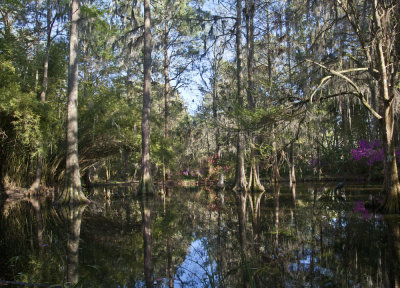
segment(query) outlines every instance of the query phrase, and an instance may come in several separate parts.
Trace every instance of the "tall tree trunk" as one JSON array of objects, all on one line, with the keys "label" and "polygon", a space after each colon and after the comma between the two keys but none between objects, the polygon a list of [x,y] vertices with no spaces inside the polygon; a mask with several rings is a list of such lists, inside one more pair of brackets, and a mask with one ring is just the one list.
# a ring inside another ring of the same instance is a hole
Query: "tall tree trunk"
[{"label": "tall tree trunk", "polygon": [[[164,126],[164,137],[167,138],[169,137],[169,106],[170,90],[169,67],[169,57],[168,53],[169,35],[169,20],[170,18],[169,11],[165,11],[164,36],[163,40],[164,58],[164,67],[163,72],[164,80],[164,84],[165,108],[164,114],[165,119]],[[168,10],[169,8],[169,4],[168,6],[169,1],[167,1],[165,9]]]},{"label": "tall tree trunk", "polygon": [[294,143],[291,143],[290,148],[289,163],[290,161],[290,186],[291,186],[295,183],[296,183],[295,165],[294,148]]},{"label": "tall tree trunk", "polygon": [[[286,13],[285,18],[286,16],[287,44],[287,50],[288,72],[288,79],[290,88],[289,93],[290,99],[293,99],[293,91],[292,72],[291,57],[292,53],[291,46],[291,33],[292,17],[291,4],[292,6],[291,0],[287,1]],[[296,182],[295,170],[294,155],[294,144],[298,136],[299,130],[294,140],[290,143],[289,160],[289,166],[290,172],[289,170],[290,187]],[[294,112],[292,110],[292,115]],[[300,123],[299,128],[300,130]]]},{"label": "tall tree trunk", "polygon": [[79,0],[72,0],[71,11],[70,37],[69,52],[68,81],[68,93],[67,116],[67,129],[66,133],[67,147],[65,181],[65,188],[58,202],[62,204],[69,204],[71,205],[88,201],[82,191],[79,167],[78,154],[78,58],[79,52],[78,31],[78,27],[80,19],[80,7]]},{"label": "tall tree trunk", "polygon": [[400,213],[400,186],[395,152],[394,133],[394,124],[393,105],[389,106],[385,108],[384,116],[380,123],[381,123],[381,131],[383,131],[383,136],[382,143],[383,141],[384,161],[384,190],[386,191],[386,195],[383,203],[381,208],[384,212],[391,213]]},{"label": "tall tree trunk", "polygon": [[[237,98],[239,107],[243,107],[243,91],[242,80],[243,76],[242,67],[242,45],[241,41],[242,29],[242,15],[241,17],[242,9],[242,4],[241,0],[237,0],[236,5],[236,10],[237,14],[236,21],[236,52],[237,76]],[[239,124],[239,129],[237,137],[237,156],[236,163],[235,182],[234,191],[246,191],[247,187],[247,183],[246,179],[244,163],[244,147],[243,149],[244,141],[244,136]]]},{"label": "tall tree trunk", "polygon": [[220,133],[218,125],[218,111],[217,113],[218,105],[218,66],[217,62],[221,60],[216,58],[220,56],[218,55],[216,50],[217,48],[215,44],[213,52],[214,56],[213,63],[213,71],[212,90],[213,88],[212,97],[212,108],[213,118],[214,124],[216,128],[215,135],[215,155],[217,155],[219,160],[220,156],[220,143],[219,136],[220,138]]},{"label": "tall tree trunk", "polygon": [[51,32],[52,34],[52,14],[51,9],[50,0],[47,0],[46,3],[47,13],[46,17],[47,21],[47,36],[46,47],[44,64],[43,69],[42,92],[41,90],[40,99],[43,103],[44,102],[46,101],[46,97],[48,85],[48,69],[49,59],[50,47],[52,39]]},{"label": "tall tree trunk", "polygon": [[247,90],[247,98],[250,109],[255,109],[256,105],[254,95],[254,64],[253,66],[254,58],[254,21],[255,5],[253,0],[245,0],[246,30],[246,42],[248,55],[247,56],[247,74],[248,78],[247,81],[248,85]]},{"label": "tall tree trunk", "polygon": [[280,180],[280,176],[278,164],[278,156],[276,139],[275,132],[275,127],[274,127],[272,135],[273,139],[272,146],[272,174],[271,172],[272,179],[271,179],[273,183],[278,183]]},{"label": "tall tree trunk", "polygon": [[[375,42],[377,55],[377,63],[380,78],[378,82],[382,106],[383,110],[380,114],[384,117],[380,120],[384,155],[384,187],[386,192],[386,196],[382,206],[382,210],[388,213],[400,213],[400,185],[395,152],[394,131],[395,118],[394,113],[394,104],[397,91],[399,62],[398,50],[400,46],[400,36],[398,33],[393,38],[390,32],[390,17],[400,17],[400,7],[398,3],[392,8],[387,8],[383,1],[375,1],[373,5],[374,17],[374,23],[377,29],[382,31],[382,35],[377,33]],[[389,55],[393,46],[392,40],[396,46],[395,55]],[[393,57],[393,63],[390,63],[390,57]]]},{"label": "tall tree trunk", "polygon": [[150,125],[151,103],[151,72],[152,60],[151,56],[152,50],[152,44],[150,6],[150,0],[145,0],[144,3],[144,62],[143,60],[144,72],[143,97],[142,122],[141,126],[142,128],[142,147],[141,168],[142,172],[140,188],[142,193],[146,193],[153,194],[153,187],[151,175],[150,148]]},{"label": "tall tree trunk", "polygon": [[45,55],[43,76],[42,89],[40,96],[40,100],[43,102],[47,101],[46,100],[46,98],[48,83],[48,66],[49,62],[50,44],[50,40],[48,40],[47,43]]},{"label": "tall tree trunk", "polygon": [[[165,8],[164,31],[163,45],[164,53],[164,68],[163,72],[164,76],[164,106],[164,136],[165,140],[168,140],[169,136],[169,106],[170,90],[169,67],[169,57],[168,53],[169,35],[169,22],[170,18],[169,5],[169,0],[167,0],[165,4]],[[163,164],[162,162],[163,170],[162,168],[163,178],[163,191],[165,192],[167,191],[165,187],[168,179],[168,168],[165,164],[165,160],[163,157]],[[166,144],[169,141],[165,141]]]},{"label": "tall tree trunk", "polygon": [[[45,54],[43,76],[42,89],[40,95],[40,101],[45,103],[46,99],[47,86],[49,55],[50,50],[51,34],[52,30],[51,19],[51,11],[50,0],[47,0],[46,5],[47,9],[47,13],[46,17],[47,21],[47,38]],[[35,177],[34,181],[28,190],[34,193],[39,193],[42,174],[43,160],[40,152],[38,152],[37,157],[37,163]],[[36,77],[38,76],[38,71],[36,71]],[[37,1],[38,6],[39,1]],[[36,79],[37,83],[38,79]],[[44,143],[41,144],[44,145]]]},{"label": "tall tree trunk", "polygon": [[253,192],[265,191],[265,189],[261,183],[260,181],[259,174],[259,169],[257,153],[255,146],[256,141],[256,136],[253,135],[251,138],[250,157],[251,164],[250,171],[249,182],[248,189],[252,191]]},{"label": "tall tree trunk", "polygon": [[[246,26],[246,41],[248,54],[247,61],[247,69],[248,75],[247,80],[248,84],[247,91],[247,98],[250,109],[254,111],[256,107],[255,99],[254,94],[254,52],[254,21],[255,5],[253,0],[246,0],[245,4]],[[257,191],[263,191],[265,190],[259,179],[258,161],[257,152],[255,145],[257,141],[257,137],[253,134],[250,138],[251,142],[250,149],[251,149],[250,154],[251,159],[250,160],[251,165],[248,190],[249,189],[254,192]]]}]

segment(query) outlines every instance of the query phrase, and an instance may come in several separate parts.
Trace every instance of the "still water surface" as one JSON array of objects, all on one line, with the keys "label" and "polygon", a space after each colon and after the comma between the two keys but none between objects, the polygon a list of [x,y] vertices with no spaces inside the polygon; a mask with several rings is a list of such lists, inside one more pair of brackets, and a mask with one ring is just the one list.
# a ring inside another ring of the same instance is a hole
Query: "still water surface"
[{"label": "still water surface", "polygon": [[[364,209],[361,201],[366,201],[371,193],[377,196],[380,186],[347,185],[342,191],[346,199],[339,199],[333,195],[333,184],[298,185],[293,190],[286,186],[269,187],[266,192],[241,197],[228,190],[217,192],[207,187],[187,188],[171,188],[169,198],[157,196],[145,202],[128,187],[101,187],[90,191],[91,199],[96,200],[96,205],[70,209],[57,209],[51,205],[51,199],[32,199],[2,203],[0,239],[0,286],[8,281],[8,287],[25,287],[14,283],[19,282],[67,287],[145,287],[146,275],[153,276],[154,287],[394,287],[400,285],[400,218],[396,216],[384,216],[371,213]],[[145,247],[151,251],[151,269],[144,267]],[[151,221],[143,227],[143,211],[151,211]],[[144,242],[144,231],[151,232],[151,242]]]}]

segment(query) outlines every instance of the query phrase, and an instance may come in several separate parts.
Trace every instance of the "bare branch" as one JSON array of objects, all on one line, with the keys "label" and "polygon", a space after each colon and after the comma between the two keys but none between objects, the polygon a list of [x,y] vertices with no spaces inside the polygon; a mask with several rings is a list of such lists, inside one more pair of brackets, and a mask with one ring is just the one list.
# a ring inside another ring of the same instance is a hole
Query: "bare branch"
[{"label": "bare branch", "polygon": [[311,104],[312,102],[313,97],[316,93],[325,83],[325,82],[329,81],[332,77],[332,75],[328,75],[330,76],[327,76],[323,78],[318,86],[311,95],[309,101]]},{"label": "bare branch", "polygon": [[362,103],[378,120],[382,119],[382,116],[373,109],[369,104],[365,98],[361,90],[357,84],[353,82],[350,78],[344,75],[346,73],[363,71],[367,71],[370,69],[368,68],[353,68],[341,71],[337,71],[329,68],[322,64],[309,59],[306,59],[306,61],[310,62],[328,71],[328,72],[332,74],[323,78],[320,84],[317,88],[312,94],[309,100],[310,103],[312,103],[312,98],[313,96],[316,92],[316,90],[320,89],[322,85],[328,81],[332,76],[336,76],[346,81],[355,91],[347,92],[345,93],[354,95],[359,98]]}]

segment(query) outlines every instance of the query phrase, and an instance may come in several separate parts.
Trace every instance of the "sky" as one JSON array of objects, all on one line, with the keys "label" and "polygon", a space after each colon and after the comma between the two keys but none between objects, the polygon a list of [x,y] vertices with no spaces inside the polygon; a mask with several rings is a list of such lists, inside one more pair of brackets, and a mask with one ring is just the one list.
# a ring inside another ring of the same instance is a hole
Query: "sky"
[{"label": "sky", "polygon": [[[198,88],[203,85],[202,82],[199,71],[190,71],[190,81],[189,85],[179,88],[178,90],[188,111],[189,115],[195,115],[198,111],[199,106],[201,106],[203,102],[203,93]],[[216,12],[218,5],[218,0],[206,0],[203,5],[202,9],[211,13],[212,14],[217,14]],[[204,65],[207,60],[204,60],[199,64]],[[209,29],[209,26],[206,25],[206,29]]]}]

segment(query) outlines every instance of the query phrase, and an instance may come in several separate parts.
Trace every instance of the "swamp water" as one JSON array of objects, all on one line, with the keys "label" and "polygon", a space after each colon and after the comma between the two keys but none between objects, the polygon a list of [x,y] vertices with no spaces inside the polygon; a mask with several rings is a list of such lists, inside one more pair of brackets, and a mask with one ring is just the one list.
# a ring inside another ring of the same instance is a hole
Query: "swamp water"
[{"label": "swamp water", "polygon": [[[207,187],[187,188],[170,188],[171,197],[164,199],[158,195],[144,202],[127,187],[103,187],[90,191],[90,198],[98,204],[74,209],[57,209],[51,206],[51,199],[29,199],[16,202],[1,203],[0,258],[0,287],[33,287],[23,283],[37,284],[42,287],[145,287],[146,280],[153,282],[155,287],[398,287],[400,283],[400,216],[382,216],[369,213],[362,204],[370,194],[376,194],[380,186],[348,185],[343,189],[345,200],[334,197],[332,184],[322,185],[299,185],[293,190],[286,186],[268,187],[266,192],[246,197],[238,197],[231,191],[217,192]],[[143,221],[142,211],[150,212],[151,222]],[[144,231],[151,232],[152,242],[144,241]],[[110,200],[104,200],[106,195],[110,195]]]}]

